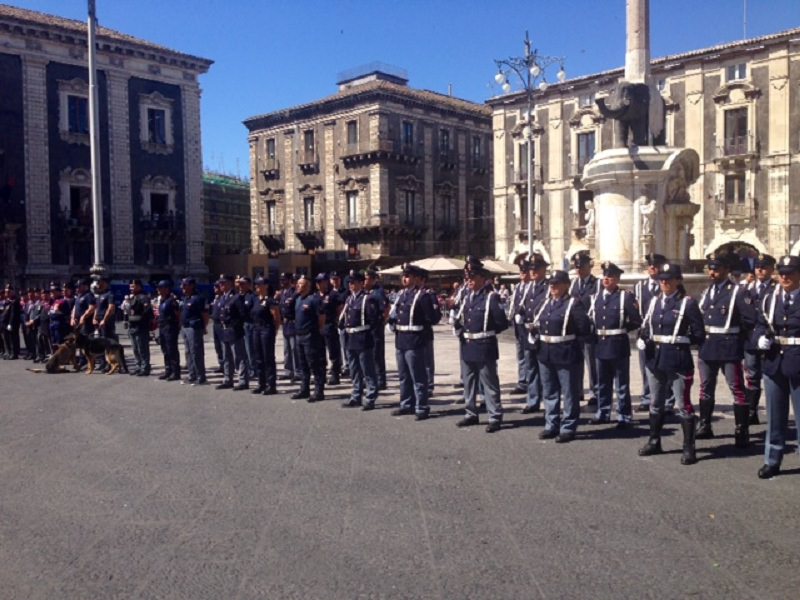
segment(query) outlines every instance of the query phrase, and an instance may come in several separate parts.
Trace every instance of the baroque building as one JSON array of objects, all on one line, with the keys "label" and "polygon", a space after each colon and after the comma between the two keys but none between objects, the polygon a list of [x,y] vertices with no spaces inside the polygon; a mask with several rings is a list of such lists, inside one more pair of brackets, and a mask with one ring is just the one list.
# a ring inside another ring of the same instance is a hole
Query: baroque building
[{"label": "baroque building", "polygon": [[434,255],[492,254],[491,151],[491,109],[446,95],[410,88],[404,72],[376,64],[340,76],[336,94],[311,103],[247,119],[244,123],[249,131],[251,173],[252,243],[253,253],[309,253],[328,260],[359,259],[375,261]]},{"label": "baroque building", "polygon": [[[33,284],[87,273],[94,260],[89,135],[87,45],[86,23],[0,4],[0,203],[0,234],[3,240],[0,276]],[[104,250],[106,266],[112,278],[176,276],[186,273],[204,276],[203,251],[202,177],[199,76],[209,69],[212,61],[178,52],[99,26],[97,32],[97,78],[100,134],[101,191],[104,225]]]},{"label": "baroque building", "polygon": [[[666,121],[666,147],[693,148],[700,157],[699,178],[687,189],[690,201],[699,208],[684,233],[687,256],[668,257],[686,263],[700,260],[723,245],[732,244],[775,255],[800,252],[800,28],[783,32],[653,60],[650,71],[664,102]],[[534,146],[530,162],[526,155],[526,96],[520,92],[487,101],[493,110],[494,158],[495,255],[504,259],[527,247],[526,184],[528,168],[534,169],[535,241],[558,264],[578,248],[592,247],[587,231],[593,229],[592,193],[581,185],[584,167],[596,152],[613,147],[614,123],[601,115],[594,101],[607,96],[624,72],[621,68],[553,84],[544,92],[535,91],[532,129]]]}]

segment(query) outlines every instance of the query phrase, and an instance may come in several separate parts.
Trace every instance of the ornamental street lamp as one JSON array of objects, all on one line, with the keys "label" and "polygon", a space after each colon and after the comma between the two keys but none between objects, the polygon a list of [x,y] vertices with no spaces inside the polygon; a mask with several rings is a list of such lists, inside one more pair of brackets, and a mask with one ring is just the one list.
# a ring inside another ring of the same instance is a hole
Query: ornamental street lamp
[{"label": "ornamental street lamp", "polygon": [[544,93],[548,88],[545,72],[547,68],[555,64],[559,64],[559,70],[556,75],[557,83],[563,83],[566,79],[566,74],[563,67],[564,58],[540,55],[537,49],[531,50],[531,43],[527,30],[524,45],[525,54],[520,57],[512,57],[502,60],[494,59],[498,70],[494,78],[505,94],[511,93],[512,87],[508,79],[510,73],[515,73],[523,87],[527,102],[527,110],[525,118],[525,126],[522,133],[526,142],[527,194],[527,220],[528,250],[529,254],[533,254],[534,230],[533,173],[534,169],[533,148],[533,94],[536,89]]}]

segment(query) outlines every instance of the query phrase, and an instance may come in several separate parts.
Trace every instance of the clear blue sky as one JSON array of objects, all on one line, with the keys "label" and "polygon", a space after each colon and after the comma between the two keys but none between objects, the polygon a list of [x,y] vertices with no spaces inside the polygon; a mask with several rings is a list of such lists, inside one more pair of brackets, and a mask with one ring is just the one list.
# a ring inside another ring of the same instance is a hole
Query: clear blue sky
[{"label": "clear blue sky", "polygon": [[[203,146],[205,167],[235,174],[248,175],[247,129],[240,122],[248,117],[304,103],[335,92],[336,75],[341,71],[376,60],[407,69],[411,86],[445,92],[452,83],[454,95],[480,103],[500,91],[493,85],[494,59],[521,55],[524,33],[527,28],[535,46],[544,54],[564,56],[567,74],[574,77],[623,65],[625,46],[625,0],[243,0],[96,0],[100,24],[177,50],[215,60],[210,72],[201,79]],[[743,39],[743,0],[651,0],[651,42],[653,58]],[[800,0],[748,0],[747,34],[754,37],[800,26]],[[85,20],[87,0],[0,0],[8,3],[69,18]]]}]

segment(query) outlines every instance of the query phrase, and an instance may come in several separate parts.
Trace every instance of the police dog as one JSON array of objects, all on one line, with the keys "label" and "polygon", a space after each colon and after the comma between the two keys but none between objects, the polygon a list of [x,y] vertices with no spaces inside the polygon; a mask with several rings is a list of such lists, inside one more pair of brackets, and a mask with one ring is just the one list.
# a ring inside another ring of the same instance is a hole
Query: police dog
[{"label": "police dog", "polygon": [[76,373],[81,369],[77,358],[75,341],[74,336],[68,336],[62,344],[58,345],[46,363],[44,369],[35,369],[29,368],[26,370],[36,373],[43,373],[54,374],[67,372],[66,366],[71,365]]},{"label": "police dog", "polygon": [[128,369],[125,360],[123,347],[115,340],[108,338],[87,336],[79,332],[77,332],[67,337],[74,337],[76,348],[82,352],[87,361],[87,375],[90,375],[94,372],[95,360],[104,355],[107,362],[110,366],[108,373],[109,375],[117,372],[128,373]]}]

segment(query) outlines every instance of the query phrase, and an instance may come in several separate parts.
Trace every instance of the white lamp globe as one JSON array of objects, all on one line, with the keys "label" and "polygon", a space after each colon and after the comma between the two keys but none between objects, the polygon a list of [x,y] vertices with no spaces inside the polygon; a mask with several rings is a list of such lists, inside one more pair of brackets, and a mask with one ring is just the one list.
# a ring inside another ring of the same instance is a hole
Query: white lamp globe
[{"label": "white lamp globe", "polygon": [[537,77],[541,72],[541,68],[537,65],[535,64],[531,66],[529,70],[532,76]]},{"label": "white lamp globe", "polygon": [[563,66],[558,72],[556,76],[558,81],[562,83],[566,80],[567,76],[563,68]]},{"label": "white lamp globe", "polygon": [[538,87],[540,91],[544,92],[548,89],[548,85],[547,82],[543,81],[541,81]]},{"label": "white lamp globe", "polygon": [[494,79],[498,85],[503,85],[506,81],[505,75],[501,72],[499,72],[495,75]]},{"label": "white lamp globe", "polygon": [[511,86],[508,82],[504,82],[506,83],[503,83],[502,88],[505,93],[509,93],[511,90]]}]

